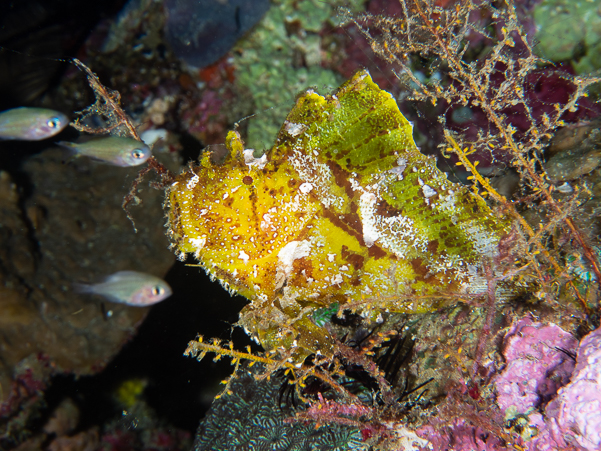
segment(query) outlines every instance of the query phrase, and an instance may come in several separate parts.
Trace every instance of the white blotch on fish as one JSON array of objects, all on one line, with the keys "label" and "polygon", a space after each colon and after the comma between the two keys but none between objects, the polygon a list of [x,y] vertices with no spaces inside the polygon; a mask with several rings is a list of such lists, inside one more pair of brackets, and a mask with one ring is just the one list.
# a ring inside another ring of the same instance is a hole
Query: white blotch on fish
[{"label": "white blotch on fish", "polygon": [[76,291],[80,293],[86,293],[99,295],[105,298],[109,301],[134,306],[144,307],[152,305],[161,301],[172,295],[172,288],[163,280],[157,277],[145,273],[133,271],[119,271],[109,276],[102,282],[95,284],[73,284]]},{"label": "white blotch on fish", "polygon": [[69,119],[62,113],[50,109],[40,108],[20,107],[0,112],[0,139],[5,140],[39,141],[53,136],[62,131],[69,123]]},{"label": "white blotch on fish", "polygon": [[58,142],[57,144],[70,150],[74,151],[77,156],[85,156],[110,164],[117,166],[124,167],[136,166],[145,163],[152,154],[150,148],[145,144],[132,138],[110,136],[90,140],[82,143]]}]

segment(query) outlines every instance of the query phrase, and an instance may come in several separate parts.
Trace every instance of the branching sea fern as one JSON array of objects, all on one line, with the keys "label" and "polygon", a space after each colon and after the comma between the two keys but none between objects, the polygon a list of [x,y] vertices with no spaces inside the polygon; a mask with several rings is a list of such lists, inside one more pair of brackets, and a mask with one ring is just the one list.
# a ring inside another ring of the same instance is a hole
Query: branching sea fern
[{"label": "branching sea fern", "polygon": [[229,392],[230,386],[242,363],[245,362],[250,367],[260,363],[262,370],[257,372],[257,378],[268,378],[273,374],[281,370],[289,379],[289,383],[295,386],[297,396],[303,401],[311,402],[303,393],[309,378],[318,379],[338,393],[341,398],[358,402],[357,397],[351,393],[339,382],[338,378],[345,375],[344,369],[350,365],[362,368],[371,377],[375,380],[383,397],[388,404],[393,402],[392,389],[384,374],[370,357],[374,355],[374,350],[395,336],[397,332],[393,330],[386,333],[377,333],[363,344],[357,347],[352,347],[342,343],[338,343],[335,354],[329,356],[317,355],[303,364],[294,364],[291,356],[294,350],[282,348],[259,354],[251,351],[250,346],[244,351],[235,350],[233,342],[216,339],[205,341],[203,336],[198,336],[196,340],[190,341],[183,355],[194,357],[200,362],[208,354],[214,354],[213,360],[217,361],[224,357],[230,359],[234,369],[231,377],[223,381],[225,387],[217,397]]},{"label": "branching sea fern", "polygon": [[[101,83],[98,77],[89,67],[75,57],[72,61],[79,69],[85,73],[90,87],[94,91],[95,102],[83,110],[75,113],[79,116],[69,124],[80,132],[98,135],[109,135],[127,137],[142,141],[132,120],[125,112],[121,106],[121,95],[118,91],[109,89]],[[156,172],[160,178],[160,183],[154,184],[161,189],[173,180],[173,174],[152,155],[147,161],[147,166],[140,170],[128,193],[124,198],[122,206],[128,218],[136,230],[135,223],[129,209],[132,202],[137,205],[142,202],[136,195],[139,186],[145,175],[152,171]],[[86,123],[87,120],[94,121],[100,121],[101,125],[93,126]]]}]

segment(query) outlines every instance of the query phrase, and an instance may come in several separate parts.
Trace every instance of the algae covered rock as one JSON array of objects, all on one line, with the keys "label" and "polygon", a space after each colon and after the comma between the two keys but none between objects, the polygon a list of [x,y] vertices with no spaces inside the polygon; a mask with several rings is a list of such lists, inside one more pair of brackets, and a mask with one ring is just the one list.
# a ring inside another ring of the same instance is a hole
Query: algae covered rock
[{"label": "algae covered rock", "polygon": [[309,86],[332,89],[339,85],[343,79],[334,71],[328,68],[326,53],[328,45],[324,35],[325,31],[338,24],[336,9],[342,7],[357,12],[364,11],[364,2],[356,0],[346,1],[336,0],[324,2],[320,0],[271,0],[271,7],[250,34],[236,44],[235,50],[232,54],[236,71],[236,83],[244,92],[245,101],[251,102],[255,111],[260,113],[257,118],[248,118],[246,140],[250,147],[267,148],[272,146],[281,124],[294,101],[295,94],[302,91]]},{"label": "algae covered rock", "polygon": [[537,48],[538,53],[543,57],[555,61],[573,60],[572,64],[577,73],[591,72],[601,68],[600,58],[601,54],[601,5],[598,1],[582,0],[573,1],[569,0],[543,0],[534,10],[534,18],[537,28],[536,38],[539,42]]},{"label": "algae covered rock", "polygon": [[229,133],[226,145],[230,153],[222,164],[216,164],[206,152],[199,163],[179,176],[167,192],[170,238],[181,257],[192,253],[210,275],[218,279],[227,289],[253,301],[242,311],[240,323],[268,350],[283,344],[302,348],[301,354],[327,350],[331,341],[326,330],[317,326],[310,316],[317,310],[335,304],[368,314],[385,310],[410,314],[434,310],[449,302],[446,294],[475,295],[486,293],[488,283],[483,270],[484,262],[491,267],[498,254],[498,242],[508,231],[509,223],[496,217],[486,203],[466,187],[453,183],[435,166],[435,160],[420,153],[412,139],[412,125],[402,116],[393,97],[375,84],[364,70],[340,87],[336,93],[324,98],[310,89],[300,96],[281,129],[274,147],[259,159],[250,148],[246,150],[237,132]]}]

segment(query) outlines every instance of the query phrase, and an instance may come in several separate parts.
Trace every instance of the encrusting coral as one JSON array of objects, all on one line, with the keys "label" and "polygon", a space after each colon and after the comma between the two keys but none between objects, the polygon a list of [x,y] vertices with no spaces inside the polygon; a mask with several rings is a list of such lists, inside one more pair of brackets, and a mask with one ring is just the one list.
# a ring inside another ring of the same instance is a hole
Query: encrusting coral
[{"label": "encrusting coral", "polygon": [[534,322],[529,318],[524,318],[513,324],[505,339],[505,356],[508,364],[494,381],[498,394],[497,402],[511,428],[522,436],[528,450],[566,449],[597,450],[601,444],[601,424],[599,420],[599,405],[601,398],[601,371],[598,366],[601,355],[601,329],[597,329],[583,338],[580,342],[555,324],[544,325]]},{"label": "encrusting coral", "polygon": [[[537,408],[546,404],[569,379],[575,365],[572,355],[578,343],[576,339],[555,324],[544,325],[525,318],[512,325],[505,338],[504,354],[507,364],[502,373],[495,378],[494,382],[497,393],[497,404],[505,415],[506,420],[519,425],[522,431],[522,435],[528,438],[533,429],[527,425],[541,426],[543,416],[537,412]],[[520,424],[523,419],[528,419],[527,424]]]},{"label": "encrusting coral", "polygon": [[256,380],[255,376],[261,372],[246,368],[238,370],[237,378],[230,387],[232,392],[215,401],[199,427],[193,449],[197,451],[224,449],[233,451],[253,449],[288,450],[326,449],[331,451],[362,450],[367,448],[362,442],[360,432],[355,428],[338,425],[328,425],[318,428],[311,424],[287,421],[293,414],[295,409],[287,405],[281,391],[286,379],[279,375],[275,375],[268,380]]}]

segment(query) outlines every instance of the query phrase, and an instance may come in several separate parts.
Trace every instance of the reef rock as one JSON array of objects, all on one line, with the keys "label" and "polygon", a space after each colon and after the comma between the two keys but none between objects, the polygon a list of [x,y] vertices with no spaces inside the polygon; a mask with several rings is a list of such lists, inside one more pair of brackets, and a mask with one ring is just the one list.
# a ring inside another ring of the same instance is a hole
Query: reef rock
[{"label": "reef rock", "polygon": [[34,381],[36,373],[23,368],[23,362],[43,360],[51,373],[68,372],[83,375],[98,372],[134,333],[148,310],[108,303],[101,298],[75,293],[72,287],[75,282],[94,282],[119,270],[139,270],[163,277],[175,259],[169,251],[162,227],[156,225],[156,217],[161,214],[161,192],[150,190],[140,194],[145,208],[134,211],[138,233],[136,234],[121,207],[122,200],[136,171],[100,164],[83,159],[65,162],[63,153],[55,149],[35,156],[26,161],[18,184],[6,173],[0,173],[0,323],[2,334],[0,338],[0,402],[3,416],[18,408],[21,400],[17,394],[25,394],[23,390],[14,390],[14,383],[23,384],[23,378],[12,380],[19,364],[19,374],[31,375],[26,382],[32,394],[46,382],[41,377]]}]

